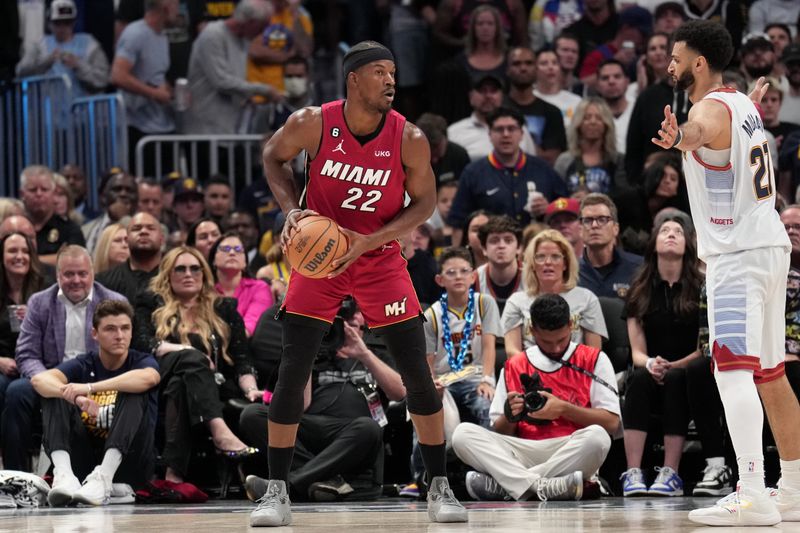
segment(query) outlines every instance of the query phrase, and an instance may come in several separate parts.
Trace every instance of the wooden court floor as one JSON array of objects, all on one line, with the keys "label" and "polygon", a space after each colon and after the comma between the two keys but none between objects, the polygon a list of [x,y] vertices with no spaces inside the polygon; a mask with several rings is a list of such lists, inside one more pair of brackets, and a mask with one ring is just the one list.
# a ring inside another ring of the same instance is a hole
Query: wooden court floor
[{"label": "wooden court floor", "polygon": [[468,524],[432,524],[428,522],[424,504],[392,499],[376,502],[321,505],[317,504],[298,504],[293,509],[293,526],[282,528],[248,528],[248,517],[253,505],[245,501],[214,501],[201,505],[168,506],[164,505],[130,505],[96,508],[21,510],[0,510],[0,532],[97,533],[141,532],[171,532],[214,533],[246,531],[268,531],[300,533],[364,533],[382,531],[402,533],[465,532],[489,531],[498,533],[537,532],[628,531],[632,532],[685,531],[689,532],[736,531],[755,533],[800,532],[800,523],[785,523],[775,527],[761,528],[702,528],[688,521],[687,512],[696,506],[711,504],[712,498],[633,499],[613,498],[583,502],[467,503],[470,520]]}]

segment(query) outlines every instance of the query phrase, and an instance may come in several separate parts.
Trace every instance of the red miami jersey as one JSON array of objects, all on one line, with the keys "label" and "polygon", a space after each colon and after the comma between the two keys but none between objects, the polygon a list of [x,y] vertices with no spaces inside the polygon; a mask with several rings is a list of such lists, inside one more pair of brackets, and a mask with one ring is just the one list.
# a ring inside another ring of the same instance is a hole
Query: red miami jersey
[{"label": "red miami jersey", "polygon": [[393,110],[387,112],[380,133],[362,146],[348,128],[344,116],[344,100],[322,104],[322,135],[318,154],[307,166],[306,186],[300,203],[306,207],[332,219],[341,226],[364,235],[371,234],[395,218],[403,208],[405,196],[405,173],[402,161],[402,141],[406,118]]}]

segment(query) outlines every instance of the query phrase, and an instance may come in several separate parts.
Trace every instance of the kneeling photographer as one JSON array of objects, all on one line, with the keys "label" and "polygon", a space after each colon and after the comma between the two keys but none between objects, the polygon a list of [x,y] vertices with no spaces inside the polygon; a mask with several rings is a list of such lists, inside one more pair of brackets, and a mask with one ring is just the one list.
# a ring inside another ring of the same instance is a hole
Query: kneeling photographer
[{"label": "kneeling photographer", "polygon": [[[326,501],[380,495],[383,473],[383,426],[387,423],[385,413],[389,400],[402,400],[406,393],[399,374],[364,343],[364,318],[352,299],[346,299],[321,346],[304,397],[304,412],[299,425],[294,458],[289,476],[289,488],[293,500]],[[240,416],[240,429],[245,441],[262,450],[268,449],[267,423],[269,404],[259,403],[246,407]],[[245,483],[248,497],[253,500],[260,498],[266,490],[267,480],[250,474]],[[262,318],[258,327],[268,328],[267,334],[281,339],[281,323],[271,316]],[[259,454],[259,464],[251,471],[267,475],[266,454]],[[254,467],[251,460],[247,466]]]},{"label": "kneeling photographer", "polygon": [[611,443],[611,436],[620,428],[620,409],[611,362],[606,355],[595,348],[570,342],[571,325],[569,304],[559,295],[545,294],[536,298],[530,309],[533,335],[537,345],[506,360],[490,410],[492,430],[467,423],[459,424],[453,435],[453,448],[460,459],[476,470],[467,474],[467,490],[473,498],[480,500],[576,500],[582,498],[584,481],[595,474],[607,456]]}]

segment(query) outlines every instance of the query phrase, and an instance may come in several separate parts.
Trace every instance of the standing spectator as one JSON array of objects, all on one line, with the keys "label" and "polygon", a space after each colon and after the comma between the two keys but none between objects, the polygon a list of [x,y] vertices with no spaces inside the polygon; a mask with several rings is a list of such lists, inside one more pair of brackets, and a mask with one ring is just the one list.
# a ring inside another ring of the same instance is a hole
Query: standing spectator
[{"label": "standing spectator", "polygon": [[103,90],[109,83],[109,62],[98,41],[88,33],[74,33],[77,9],[73,0],[54,0],[50,7],[50,14],[49,18],[51,34],[46,36],[35,46],[28,48],[23,58],[17,66],[17,75],[22,77],[41,74],[54,75],[66,75],[71,80],[73,97],[80,97]]},{"label": "standing spectator", "polygon": [[603,339],[608,337],[606,326],[597,296],[588,290],[577,286],[578,278],[578,262],[570,245],[560,233],[554,230],[544,230],[535,236],[525,249],[523,261],[523,273],[525,280],[525,290],[511,295],[502,313],[501,323],[504,334],[506,352],[511,355],[522,352],[536,344],[531,327],[530,317],[527,311],[538,297],[544,294],[558,294],[568,302],[571,316],[571,338],[573,342],[599,348]]},{"label": "standing spectator", "polygon": [[279,99],[279,94],[274,87],[260,83],[249,82],[245,80],[247,61],[247,49],[251,40],[262,31],[270,16],[272,6],[265,0],[242,0],[237,6],[232,17],[208,23],[193,45],[188,74],[189,86],[192,95],[190,108],[187,112],[184,130],[192,134],[233,134],[242,131],[244,117],[242,111],[249,98],[258,95],[274,100]]},{"label": "standing spectator", "polygon": [[138,202],[137,198],[138,188],[133,177],[127,174],[118,167],[114,167],[106,173],[101,182],[99,188],[101,195],[102,215],[92,221],[86,223],[81,228],[86,240],[86,246],[90,253],[94,253],[96,247],[101,234],[105,228],[114,223],[121,222],[125,225],[129,217],[135,213]]},{"label": "standing spectator", "polygon": [[624,157],[617,152],[614,120],[610,110],[604,101],[597,97],[590,97],[583,100],[577,107],[575,116],[568,129],[569,151],[560,155],[555,164],[555,170],[565,182],[570,194],[580,199],[590,193],[598,193],[609,194],[626,186],[624,171]]},{"label": "standing spectator", "polygon": [[11,383],[20,376],[15,359],[15,352],[21,324],[26,313],[29,298],[44,287],[44,281],[34,245],[34,241],[22,233],[13,232],[0,237],[0,288],[2,288],[2,299],[0,299],[0,414],[2,414],[5,403],[6,391]]},{"label": "standing spectator", "polygon": [[161,225],[155,217],[148,213],[141,212],[134,215],[127,226],[127,240],[129,251],[129,257],[127,261],[105,272],[98,274],[97,279],[103,286],[122,294],[131,302],[135,302],[139,293],[145,290],[149,282],[158,272],[158,267],[161,260],[161,251],[164,241],[164,236]]},{"label": "standing spectator", "polygon": [[[447,55],[451,56],[464,49],[470,28],[471,15],[478,3],[455,0],[444,0],[438,4],[433,32],[434,41],[445,49]],[[499,11],[501,32],[508,37],[512,45],[525,45],[527,40],[527,18],[523,4],[520,0],[502,1],[493,0],[487,5],[492,5]]]},{"label": "standing spectator", "polygon": [[537,155],[552,165],[560,153],[566,149],[566,136],[560,110],[553,105],[539,98],[534,94],[533,87],[536,76],[536,56],[530,48],[524,47],[514,47],[508,52],[507,67],[507,76],[509,80],[510,86],[505,105],[517,109],[525,116],[527,130],[532,136],[537,147]]},{"label": "standing spectator", "polygon": [[426,135],[431,148],[431,165],[436,179],[437,189],[445,182],[452,181],[457,183],[464,168],[469,164],[470,160],[468,153],[463,147],[449,140],[447,134],[448,130],[446,121],[443,117],[430,113],[423,113],[416,122],[417,127]]},{"label": "standing spectator", "polygon": [[580,102],[581,98],[563,87],[563,80],[564,74],[555,50],[543,49],[536,54],[536,82],[534,90],[535,96],[559,108],[561,112],[565,127],[568,127],[574,114],[575,109]]},{"label": "standing spectator", "polygon": [[233,193],[228,178],[219,174],[211,177],[205,184],[204,189],[204,202],[206,215],[212,218],[219,223],[228,215],[233,206]]},{"label": "standing spectator", "polygon": [[25,206],[26,214],[33,225],[36,232],[37,251],[41,262],[55,266],[56,254],[64,243],[81,245],[85,243],[84,237],[78,225],[55,214],[55,203],[54,199],[55,181],[52,172],[46,166],[34,165],[25,168],[22,172],[20,179],[20,195]]},{"label": "standing spectator", "polygon": [[301,4],[301,0],[270,0],[272,8],[265,27],[255,35],[249,38],[249,56],[246,67],[246,80],[273,87],[278,94],[287,88],[284,81],[285,65],[290,58],[298,56],[306,60],[310,58],[314,49],[314,31],[312,19],[309,13]]},{"label": "standing spectator", "polygon": [[558,198],[549,204],[546,210],[544,221],[553,229],[562,234],[572,247],[576,257],[579,258],[583,256],[584,245],[582,237],[580,219],[580,202],[574,198]]},{"label": "standing spectator", "polygon": [[115,223],[106,227],[101,234],[95,250],[93,262],[96,274],[102,273],[127,261],[129,257],[129,251],[126,226],[119,223]]},{"label": "standing spectator", "polygon": [[783,53],[780,60],[784,67],[786,72],[786,78],[788,82],[788,91],[783,94],[783,105],[779,116],[780,120],[793,123],[800,124],[800,43],[794,43],[784,48]]},{"label": "standing spectator", "polygon": [[[169,44],[165,29],[176,22],[178,15],[178,0],[145,0],[145,11],[144,18],[129,24],[122,32],[117,43],[116,54],[112,63],[111,82],[121,90],[124,98],[128,125],[129,159],[129,168],[133,168],[135,163],[135,148],[139,140],[147,135],[171,133],[176,129],[171,109],[172,95],[172,88],[167,81],[166,75],[170,65]],[[146,175],[153,175],[153,169],[149,166]]]},{"label": "standing spectator", "polygon": [[247,265],[245,249],[241,239],[236,233],[228,232],[218,239],[209,251],[209,258],[216,282],[215,289],[222,296],[237,299],[237,311],[242,318],[247,336],[252,336],[261,316],[274,302],[269,288],[264,281],[251,278],[247,272]]},{"label": "standing spectator", "polygon": [[[484,209],[493,214],[507,214],[522,226],[527,225],[532,219],[543,215],[548,202],[558,197],[568,195],[564,182],[543,160],[525,153],[519,146],[524,132],[524,118],[518,111],[506,108],[499,108],[487,118],[490,131],[490,140],[494,150],[486,157],[471,163],[463,172],[455,199],[447,222],[454,228],[461,228],[468,214],[477,209]],[[454,230],[453,242],[460,242],[462,235]]]},{"label": "standing spectator", "polygon": [[226,19],[232,16],[239,0],[188,0],[188,9],[189,17],[192,22],[191,32],[195,36],[201,32],[209,22],[219,20]]},{"label": "standing spectator", "polygon": [[82,168],[73,164],[66,164],[61,168],[59,172],[67,181],[72,194],[75,211],[84,217],[82,218],[87,221],[95,218],[100,215],[99,211],[89,206],[87,195],[87,180],[84,172]]},{"label": "standing spectator", "polygon": [[[687,391],[687,364],[701,355],[698,346],[699,310],[700,287],[704,279],[699,271],[694,232],[687,214],[662,218],[653,230],[645,255],[643,266],[632,281],[625,310],[635,372],[627,391],[623,411],[623,419],[627,470],[623,475],[623,496],[645,494],[661,496],[683,496],[683,483],[678,473],[689,420],[689,405]],[[640,466],[653,413],[660,413],[663,421],[664,443],[664,461],[653,484],[648,488]]]},{"label": "standing spectator", "polygon": [[[20,58],[20,19],[17,2],[3,2],[0,7],[0,19],[3,25],[0,29],[0,84],[2,84],[13,79],[15,75],[15,67]],[[5,85],[0,85],[0,93],[5,90]]]},{"label": "standing spectator", "polygon": [[[468,153],[471,161],[475,161],[488,156],[492,149],[492,145],[487,117],[501,107],[503,96],[504,83],[502,79],[492,74],[487,74],[473,81],[472,88],[469,93],[469,99],[472,112],[470,116],[450,125],[447,130],[447,135],[449,139],[463,147]],[[530,134],[524,129],[519,139],[519,145],[525,153],[533,154],[536,149]]]},{"label": "standing spectator", "polygon": [[580,261],[580,278],[579,285],[590,290],[598,297],[608,297],[625,298],[636,271],[642,262],[642,257],[622,251],[616,243],[619,232],[617,207],[609,197],[603,194],[593,193],[586,196],[581,202],[581,220],[583,241],[585,245],[584,254]]},{"label": "standing spectator", "polygon": [[748,32],[755,33],[765,32],[768,25],[774,23],[796,22],[800,14],[800,4],[791,0],[757,0],[750,5],[748,13]]},{"label": "standing spectator", "polygon": [[[271,106],[267,106],[262,110],[257,110],[254,129],[258,131],[276,131],[285,124],[291,114],[304,107],[318,105],[313,86],[313,81],[311,76],[309,59],[296,55],[286,60],[283,67],[284,98],[277,101]],[[298,158],[295,158],[293,167],[297,169]],[[266,126],[261,127],[262,122],[266,122]]]},{"label": "standing spectator", "polygon": [[[609,59],[601,63],[597,72],[597,91],[599,95],[607,104],[614,118],[614,125],[616,140],[616,148],[620,154],[624,155],[625,144],[630,117],[633,109],[633,102],[628,100],[628,90],[630,81],[623,65],[615,59]],[[624,167],[624,158],[620,164],[620,168]],[[663,45],[666,47],[666,40]]]},{"label": "standing spectator", "polygon": [[57,259],[57,284],[30,297],[17,342],[15,357],[19,373],[23,379],[15,380],[6,391],[6,402],[3,414],[1,431],[4,468],[18,470],[29,470],[27,455],[31,446],[34,419],[39,407],[39,397],[33,389],[30,379],[41,372],[88,351],[97,350],[96,340],[91,336],[91,318],[97,305],[104,300],[125,300],[124,296],[105,288],[95,281],[91,260],[86,248],[69,244],[59,251]]}]

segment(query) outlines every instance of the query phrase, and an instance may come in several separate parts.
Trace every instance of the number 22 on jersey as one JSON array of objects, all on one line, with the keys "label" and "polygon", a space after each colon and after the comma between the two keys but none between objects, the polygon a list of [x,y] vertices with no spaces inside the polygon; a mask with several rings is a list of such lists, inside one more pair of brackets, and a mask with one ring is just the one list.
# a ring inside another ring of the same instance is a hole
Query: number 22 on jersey
[{"label": "number 22 on jersey", "polygon": [[772,164],[767,141],[760,145],[756,145],[751,148],[750,157],[750,163],[751,167],[757,166],[753,174],[754,184],[754,191],[758,201],[764,200],[772,196],[774,188],[774,180]]}]

